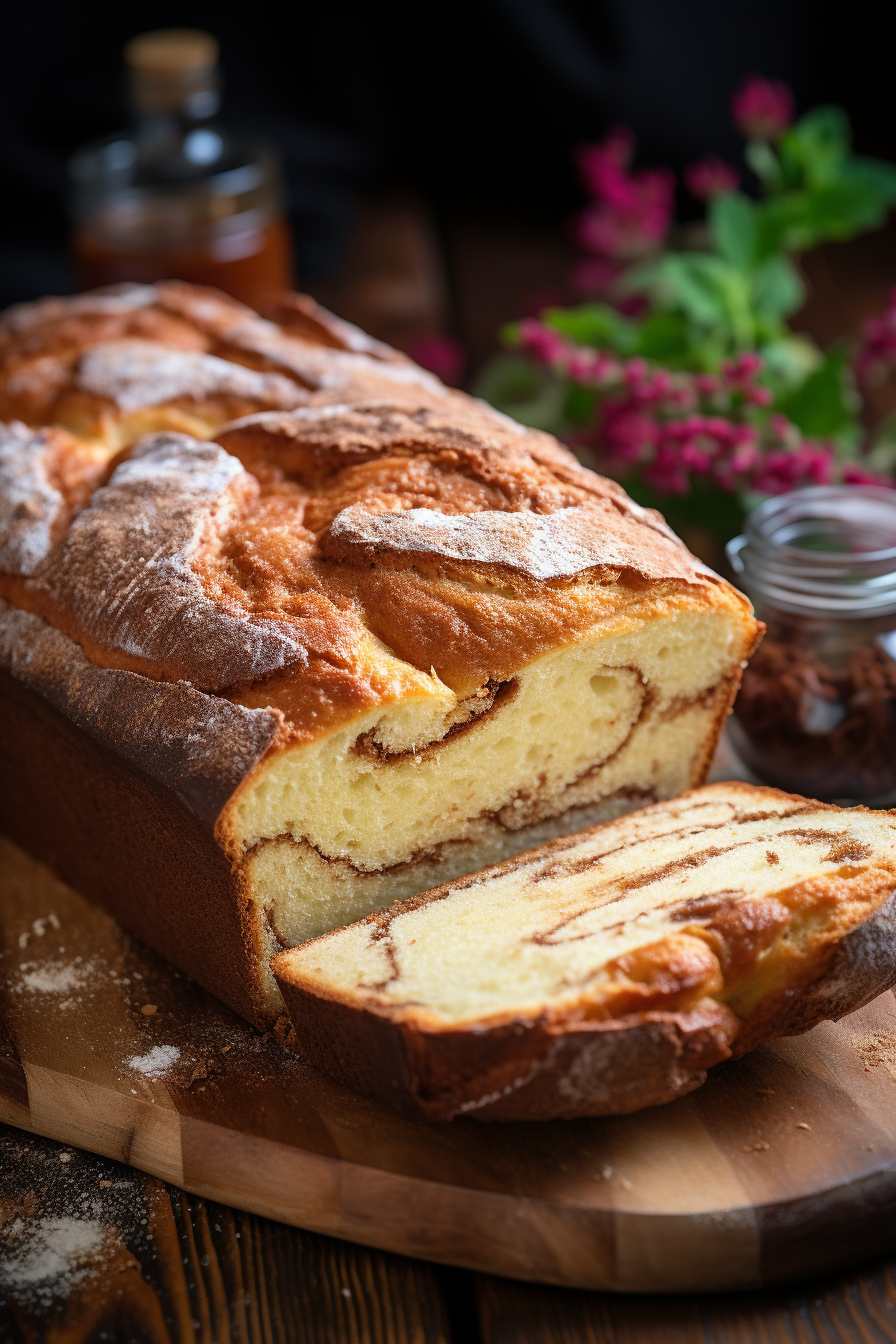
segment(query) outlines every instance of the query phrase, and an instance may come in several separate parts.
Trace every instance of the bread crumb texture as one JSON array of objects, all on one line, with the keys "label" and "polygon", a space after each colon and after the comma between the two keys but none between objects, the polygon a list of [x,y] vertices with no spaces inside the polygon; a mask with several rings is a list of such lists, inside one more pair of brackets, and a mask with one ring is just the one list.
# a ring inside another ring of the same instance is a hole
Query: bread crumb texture
[{"label": "bread crumb texture", "polygon": [[[294,1014],[300,1049],[321,1058],[315,1032],[344,1008],[391,1025],[422,1062],[439,1039],[502,1040],[505,1055],[513,1038],[561,1038],[646,1022],[658,1015],[694,1015],[723,1029],[726,1039],[718,1057],[743,1053],[763,1040],[800,1031],[854,1009],[896,980],[892,899],[896,884],[896,816],[862,809],[843,810],[753,786],[720,783],[651,807],[403,903],[278,956],[273,967]],[[867,1063],[889,1062],[882,1043],[866,1047]],[[303,1026],[308,1010],[317,1027]]]}]

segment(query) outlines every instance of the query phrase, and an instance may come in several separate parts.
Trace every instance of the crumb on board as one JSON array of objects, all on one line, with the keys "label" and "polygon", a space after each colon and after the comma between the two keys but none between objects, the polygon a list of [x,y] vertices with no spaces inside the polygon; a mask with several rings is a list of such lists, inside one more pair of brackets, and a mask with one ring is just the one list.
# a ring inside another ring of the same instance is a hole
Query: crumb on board
[{"label": "crumb on board", "polygon": [[892,1077],[896,1078],[896,1032],[889,1031],[870,1032],[864,1039],[857,1043],[857,1051],[863,1063],[865,1071],[869,1072],[875,1068],[882,1066]]}]

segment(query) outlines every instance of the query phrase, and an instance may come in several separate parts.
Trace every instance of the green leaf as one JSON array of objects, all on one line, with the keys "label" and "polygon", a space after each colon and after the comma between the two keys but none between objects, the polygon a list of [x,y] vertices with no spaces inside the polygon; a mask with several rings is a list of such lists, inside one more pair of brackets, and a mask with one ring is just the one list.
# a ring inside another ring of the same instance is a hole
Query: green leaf
[{"label": "green leaf", "polygon": [[567,382],[562,405],[562,413],[565,420],[571,425],[589,424],[593,422],[596,408],[599,397],[599,393],[593,389],[589,389],[573,382]]},{"label": "green leaf", "polygon": [[722,258],[709,254],[694,253],[668,258],[675,266],[667,268],[675,278],[679,300],[683,310],[695,323],[717,329],[724,333],[729,345],[739,349],[748,348],[752,345],[755,331],[750,299],[750,279],[745,273]]},{"label": "green leaf", "polygon": [[820,106],[807,113],[782,137],[779,148],[785,177],[791,180],[803,176],[809,185],[820,186],[834,182],[840,174],[842,165],[849,152],[851,133],[849,120],[843,109],[833,106]]},{"label": "green leaf", "polygon": [[692,354],[687,321],[681,313],[659,311],[653,313],[639,325],[637,342],[632,353],[675,366]]},{"label": "green leaf", "polygon": [[808,336],[789,334],[763,344],[759,352],[764,360],[763,383],[771,388],[779,398],[805,381],[823,362],[823,354]]},{"label": "green leaf", "polygon": [[752,302],[755,312],[760,316],[777,323],[799,308],[805,298],[805,287],[797,269],[789,259],[781,254],[770,258],[755,270],[752,279]]},{"label": "green leaf", "polygon": [[887,203],[880,195],[860,181],[846,180],[834,184],[802,192],[789,192],[765,203],[760,209],[758,219],[758,257],[769,257],[778,252],[795,252],[811,247],[825,240],[844,239],[880,225],[885,218]]},{"label": "green leaf", "polygon": [[716,249],[724,259],[742,270],[747,270],[754,262],[757,243],[757,207],[741,192],[729,192],[715,197],[709,205],[709,222],[711,233]]},{"label": "green leaf", "polygon": [[701,325],[713,326],[725,320],[725,308],[723,297],[719,289],[707,275],[703,262],[718,260],[703,254],[666,254],[657,265],[656,296],[665,307],[682,311],[692,320]]},{"label": "green leaf", "polygon": [[781,190],[783,183],[781,164],[772,147],[766,141],[749,141],[746,147],[745,156],[747,163],[769,194],[775,194]]},{"label": "green leaf", "polygon": [[888,205],[896,204],[896,165],[875,159],[856,156],[852,156],[843,166],[840,180],[847,184],[860,185]]},{"label": "green leaf", "polygon": [[870,470],[885,476],[896,476],[896,416],[890,415],[876,428],[873,446],[862,464]]},{"label": "green leaf", "polygon": [[577,343],[594,348],[608,348],[625,355],[634,350],[637,342],[637,325],[609,305],[594,302],[567,309],[558,307],[547,309],[541,316],[542,321]]},{"label": "green leaf", "polygon": [[776,409],[782,412],[805,434],[812,437],[831,437],[853,425],[858,404],[844,350],[833,348],[827,352],[824,363],[800,385],[776,403]]}]

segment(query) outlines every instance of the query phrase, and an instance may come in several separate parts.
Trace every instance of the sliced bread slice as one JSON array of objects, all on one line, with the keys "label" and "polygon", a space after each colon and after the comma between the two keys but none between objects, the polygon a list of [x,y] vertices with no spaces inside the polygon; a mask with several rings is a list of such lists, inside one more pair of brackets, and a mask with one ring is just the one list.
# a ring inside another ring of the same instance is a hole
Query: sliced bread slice
[{"label": "sliced bread slice", "polygon": [[626,1113],[674,1099],[703,1083],[709,1066],[778,1036],[796,1034],[857,1009],[896,981],[896,813],[838,808],[766,788],[733,783],[708,786],[531,851],[411,899],[280,954],[272,963],[305,1060],[355,1089],[436,1120],[462,1115],[493,1120],[533,1120]]}]

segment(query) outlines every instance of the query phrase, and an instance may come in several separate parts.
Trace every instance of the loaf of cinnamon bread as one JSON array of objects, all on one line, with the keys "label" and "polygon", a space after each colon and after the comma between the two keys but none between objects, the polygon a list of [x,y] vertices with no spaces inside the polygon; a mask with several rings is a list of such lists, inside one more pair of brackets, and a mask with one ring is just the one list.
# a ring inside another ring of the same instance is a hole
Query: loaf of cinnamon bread
[{"label": "loaf of cinnamon bread", "polygon": [[691,556],[655,512],[637,507],[617,485],[586,470],[551,437],[509,422],[298,295],[283,298],[266,318],[215,292],[169,281],[25,304],[0,318],[0,733],[0,825],[133,931],[254,1022],[270,1022],[283,1006],[268,965],[273,952],[551,838],[700,784],[759,629],[745,598]]},{"label": "loaf of cinnamon bread", "polygon": [[854,1010],[896,982],[896,813],[839,808],[747,784],[712,785],[509,860],[499,866],[400,903],[275,957],[273,967],[290,1011],[302,1057],[358,1090],[436,1120],[463,1114],[480,1119],[528,1120],[626,1113],[674,1099],[703,1083],[710,1066],[777,1036],[792,1035]]}]

